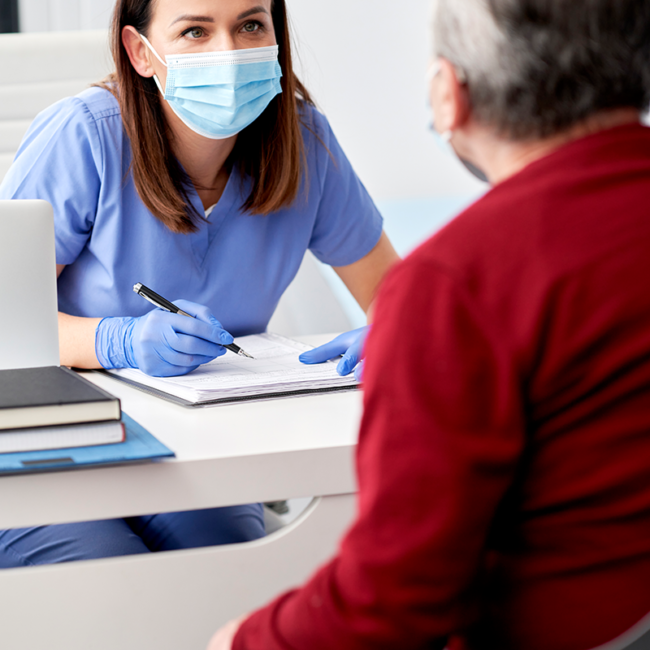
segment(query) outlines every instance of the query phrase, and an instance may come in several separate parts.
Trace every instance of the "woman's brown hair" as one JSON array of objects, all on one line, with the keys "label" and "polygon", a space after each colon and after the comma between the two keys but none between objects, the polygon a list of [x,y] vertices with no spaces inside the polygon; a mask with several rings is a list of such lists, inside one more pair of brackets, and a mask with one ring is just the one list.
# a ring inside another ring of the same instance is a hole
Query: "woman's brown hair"
[{"label": "woman's brown hair", "polygon": [[[131,26],[147,37],[152,17],[153,0],[118,0],[114,12],[111,29],[111,45],[116,71],[99,85],[113,93],[119,102],[124,128],[130,140],[132,151],[131,169],[138,194],[148,209],[174,233],[189,233],[195,231],[197,222],[204,218],[192,206],[188,193],[189,179],[173,153],[161,104],[161,96],[153,79],[141,77],[133,68],[122,42],[122,31],[125,26]],[[239,135],[231,159],[242,175],[252,178],[252,189],[242,208],[254,214],[267,215],[294,202],[300,186],[304,155],[304,148],[299,115],[300,102],[313,104],[308,92],[293,72],[290,36],[285,0],[273,0],[272,17],[279,49],[279,62],[282,69],[282,93],[274,98],[261,116]]]}]

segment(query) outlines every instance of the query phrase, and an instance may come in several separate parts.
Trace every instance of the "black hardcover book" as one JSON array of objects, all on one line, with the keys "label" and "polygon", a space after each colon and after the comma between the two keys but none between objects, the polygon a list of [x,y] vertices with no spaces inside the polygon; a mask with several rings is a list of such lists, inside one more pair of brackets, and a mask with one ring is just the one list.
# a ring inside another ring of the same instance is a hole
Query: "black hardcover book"
[{"label": "black hardcover book", "polygon": [[121,420],[121,411],[119,399],[104,391],[72,371],[64,367],[51,366],[39,368],[7,370],[0,370],[0,431],[4,430],[48,426]]}]

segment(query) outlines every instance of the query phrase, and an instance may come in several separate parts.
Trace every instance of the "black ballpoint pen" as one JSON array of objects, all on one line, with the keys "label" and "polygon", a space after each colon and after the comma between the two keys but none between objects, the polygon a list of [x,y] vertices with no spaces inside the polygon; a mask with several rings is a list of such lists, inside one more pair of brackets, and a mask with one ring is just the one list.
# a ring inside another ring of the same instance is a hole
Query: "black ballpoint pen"
[{"label": "black ballpoint pen", "polygon": [[[148,301],[156,307],[170,312],[179,314],[191,318],[195,317],[185,312],[172,303],[141,283],[136,283],[133,288],[136,293]],[[233,343],[222,346],[238,355],[253,359],[255,358],[246,352],[236,344]]]}]

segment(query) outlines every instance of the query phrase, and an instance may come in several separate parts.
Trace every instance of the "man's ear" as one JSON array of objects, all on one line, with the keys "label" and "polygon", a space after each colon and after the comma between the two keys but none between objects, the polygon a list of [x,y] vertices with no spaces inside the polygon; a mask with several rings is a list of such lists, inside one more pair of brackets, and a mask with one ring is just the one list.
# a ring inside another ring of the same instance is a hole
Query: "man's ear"
[{"label": "man's ear", "polygon": [[436,130],[441,133],[458,129],[466,123],[469,117],[469,97],[466,84],[454,66],[447,59],[439,58],[439,71],[431,81],[431,104],[434,113]]},{"label": "man's ear", "polygon": [[150,60],[149,50],[134,27],[130,26],[125,26],[122,31],[122,42],[133,67],[140,76],[150,78],[155,74],[155,70]]}]

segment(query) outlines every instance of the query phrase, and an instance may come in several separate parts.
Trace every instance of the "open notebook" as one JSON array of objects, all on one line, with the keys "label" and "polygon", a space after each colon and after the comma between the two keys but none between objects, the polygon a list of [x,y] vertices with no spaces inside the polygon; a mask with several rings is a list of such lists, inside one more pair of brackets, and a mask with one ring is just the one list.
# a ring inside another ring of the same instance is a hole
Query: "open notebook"
[{"label": "open notebook", "polygon": [[248,359],[229,352],[225,355],[185,376],[165,378],[157,378],[146,375],[138,370],[124,369],[108,371],[115,377],[162,397],[191,406],[201,406],[277,397],[284,397],[352,389],[358,385],[353,376],[341,377],[336,373],[336,362],[313,365],[301,364],[297,356],[311,348],[303,343],[274,334],[267,333],[238,338],[236,343],[256,358]]}]

